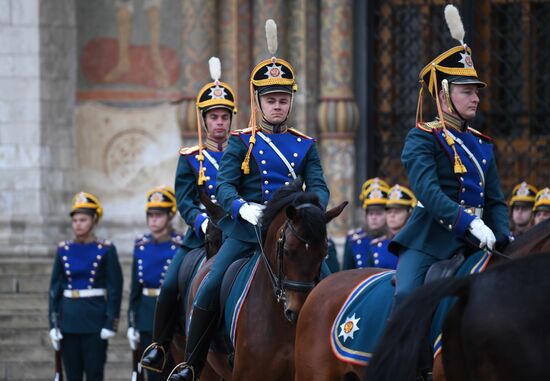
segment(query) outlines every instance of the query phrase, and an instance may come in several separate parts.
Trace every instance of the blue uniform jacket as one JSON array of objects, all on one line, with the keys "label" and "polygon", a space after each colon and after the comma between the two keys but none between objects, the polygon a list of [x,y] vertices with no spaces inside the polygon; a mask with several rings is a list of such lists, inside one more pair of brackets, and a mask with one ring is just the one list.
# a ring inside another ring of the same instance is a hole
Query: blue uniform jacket
[{"label": "blue uniform jacket", "polygon": [[363,228],[349,230],[346,239],[344,253],[343,270],[367,267],[368,254],[370,247],[370,242],[372,237],[368,236],[366,232]]},{"label": "blue uniform jacket", "polygon": [[[197,183],[199,167],[198,154],[199,146],[180,149],[180,156],[176,173],[175,188],[178,211],[189,227],[183,240],[183,246],[189,249],[197,248],[204,245],[203,239],[204,239],[200,226],[206,217],[206,213],[201,207],[199,192]],[[211,199],[215,200],[216,181],[219,163],[224,152],[211,150],[204,147],[203,152],[205,159],[202,166],[205,168],[205,175],[207,179],[205,186],[208,193]]]},{"label": "blue uniform jacket", "polygon": [[[54,313],[59,316],[58,323],[61,332],[81,334],[98,333],[104,328],[116,331],[119,317],[122,294],[123,277],[115,246],[108,241],[98,241],[84,244],[65,241],[59,244],[57,252],[55,256],[50,285],[49,306],[50,328],[54,326],[52,317]],[[68,298],[63,296],[63,290],[85,290],[88,289],[106,289],[107,296]]]},{"label": "blue uniform jacket", "polygon": [[366,267],[375,267],[389,269],[396,269],[397,265],[398,257],[394,254],[389,251],[388,247],[391,240],[385,236],[372,239],[369,244],[369,249]]},{"label": "blue uniform jacket", "polygon": [[456,142],[456,150],[467,170],[466,174],[454,174],[454,156],[452,150],[445,140],[445,132],[441,127],[441,122],[423,123],[410,131],[406,139],[401,158],[407,172],[410,185],[420,204],[413,211],[411,216],[404,227],[396,236],[390,245],[390,251],[397,253],[404,248],[409,248],[424,252],[441,259],[448,258],[465,244],[462,239],[474,217],[466,211],[466,207],[484,208],[483,219],[486,225],[491,228],[497,237],[502,234],[509,235],[508,220],[508,212],[500,186],[491,139],[468,127],[464,132],[454,129],[447,124],[447,128],[455,138],[459,139],[477,160],[482,171],[482,175],[463,147]]},{"label": "blue uniform jacket", "polygon": [[140,331],[152,332],[153,326],[154,314],[157,296],[143,294],[143,289],[160,289],[169,266],[173,258],[182,242],[182,238],[180,234],[172,232],[170,239],[162,242],[155,242],[150,234],[144,235],[136,239],[134,249],[131,286],[129,300],[128,317],[133,311],[134,317],[134,327]]},{"label": "blue uniform jacket", "polygon": [[[229,143],[222,158],[218,175],[216,196],[219,203],[229,215],[220,220],[220,225],[226,235],[236,239],[253,243],[258,241],[252,225],[242,219],[238,214],[239,208],[246,202],[265,204],[269,201],[276,190],[293,179],[288,168],[280,157],[260,135],[256,133],[256,143],[253,149],[250,161],[250,173],[245,175],[241,169],[241,165],[246,155],[251,134],[250,129],[233,132],[229,139]],[[307,191],[315,192],[319,198],[321,204],[325,209],[329,199],[329,191],[325,181],[318,151],[314,140],[292,129],[288,129],[287,132],[270,134],[266,132],[262,132],[279,150],[295,171],[296,176],[301,176],[306,185]]]}]

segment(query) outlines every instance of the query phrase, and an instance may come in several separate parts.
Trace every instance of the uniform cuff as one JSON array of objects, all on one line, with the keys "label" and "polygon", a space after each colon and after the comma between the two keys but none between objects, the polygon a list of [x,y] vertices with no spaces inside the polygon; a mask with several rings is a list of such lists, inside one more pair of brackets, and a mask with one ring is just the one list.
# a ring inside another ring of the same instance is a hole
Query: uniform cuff
[{"label": "uniform cuff", "polygon": [[205,236],[204,235],[202,231],[201,226],[202,223],[207,217],[206,213],[202,213],[198,214],[195,220],[194,225],[195,235],[200,239],[201,239]]},{"label": "uniform cuff", "polygon": [[464,208],[459,208],[459,211],[457,219],[453,227],[453,229],[459,236],[463,236],[466,232],[470,224],[476,217],[476,216],[470,214],[465,212]]},{"label": "uniform cuff", "polygon": [[241,208],[243,204],[246,204],[246,200],[245,202],[244,200],[239,198],[233,201],[231,209],[231,216],[235,221],[238,217],[240,208]]}]

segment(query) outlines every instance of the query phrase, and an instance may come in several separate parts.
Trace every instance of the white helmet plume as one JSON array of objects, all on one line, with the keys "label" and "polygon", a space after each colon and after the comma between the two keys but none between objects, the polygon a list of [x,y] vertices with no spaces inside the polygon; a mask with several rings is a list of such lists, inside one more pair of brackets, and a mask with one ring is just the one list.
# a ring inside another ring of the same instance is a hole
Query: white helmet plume
[{"label": "white helmet plume", "polygon": [[459,41],[461,45],[464,45],[464,39],[465,33],[464,28],[458,9],[454,5],[449,4],[445,8],[444,12],[446,21],[450,31],[452,37],[458,41]]},{"label": "white helmet plume", "polygon": [[270,19],[269,18],[266,22],[265,26],[267,43],[268,47],[268,51],[274,56],[276,51],[277,51],[278,46],[277,33],[277,26],[274,20]]},{"label": "white helmet plume", "polygon": [[221,77],[221,63],[219,58],[215,57],[211,57],[208,62],[209,66],[210,75],[213,80],[214,81],[218,83]]}]

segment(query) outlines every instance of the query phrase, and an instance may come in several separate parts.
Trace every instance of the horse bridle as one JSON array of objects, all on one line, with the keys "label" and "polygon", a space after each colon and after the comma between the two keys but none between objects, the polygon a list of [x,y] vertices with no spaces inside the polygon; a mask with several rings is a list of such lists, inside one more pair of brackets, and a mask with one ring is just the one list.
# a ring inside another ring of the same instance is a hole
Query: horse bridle
[{"label": "horse bridle", "polygon": [[[306,282],[290,280],[285,277],[283,268],[284,262],[284,246],[286,238],[285,233],[287,229],[301,242],[305,245],[307,251],[310,245],[310,241],[300,235],[294,227],[290,219],[286,219],[285,224],[281,227],[276,249],[277,274],[275,274],[263,249],[263,245],[260,239],[259,239],[261,255],[269,276],[277,302],[284,301],[286,300],[286,289],[298,292],[307,293],[311,291],[319,281],[319,277],[315,280],[311,282]],[[296,207],[297,210],[312,207],[319,208],[319,206],[311,203],[305,203]],[[258,236],[256,229],[255,230]]]}]

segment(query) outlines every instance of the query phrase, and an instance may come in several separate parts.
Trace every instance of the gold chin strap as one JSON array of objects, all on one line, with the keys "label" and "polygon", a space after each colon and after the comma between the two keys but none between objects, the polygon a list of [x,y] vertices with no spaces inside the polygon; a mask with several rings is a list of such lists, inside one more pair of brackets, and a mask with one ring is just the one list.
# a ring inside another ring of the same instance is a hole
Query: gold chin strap
[{"label": "gold chin strap", "polygon": [[199,162],[199,171],[198,175],[197,184],[200,186],[204,184],[206,180],[205,172],[205,168],[203,167],[204,157],[202,151],[203,147],[202,142],[202,138],[201,123],[200,112],[198,104],[196,106],[197,127],[198,137],[199,153],[197,158]]},{"label": "gold chin strap", "polygon": [[451,101],[450,96],[449,84],[447,79],[443,79],[442,82],[442,86],[448,108],[451,113],[454,112]]},{"label": "gold chin strap", "polygon": [[242,163],[241,168],[244,174],[246,175],[250,173],[250,164],[249,166],[251,152],[253,147],[256,142],[256,136],[255,138],[256,130],[256,108],[254,99],[254,91],[252,82],[250,82],[250,113],[251,113],[248,127],[251,128],[251,135],[247,152],[245,158]]},{"label": "gold chin strap", "polygon": [[455,142],[447,131],[444,117],[441,106],[439,100],[439,90],[437,85],[436,72],[435,68],[432,68],[430,82],[434,83],[434,93],[439,117],[443,127],[446,143],[452,148],[454,155],[454,174],[462,174],[467,172],[467,170],[456,151]]}]

